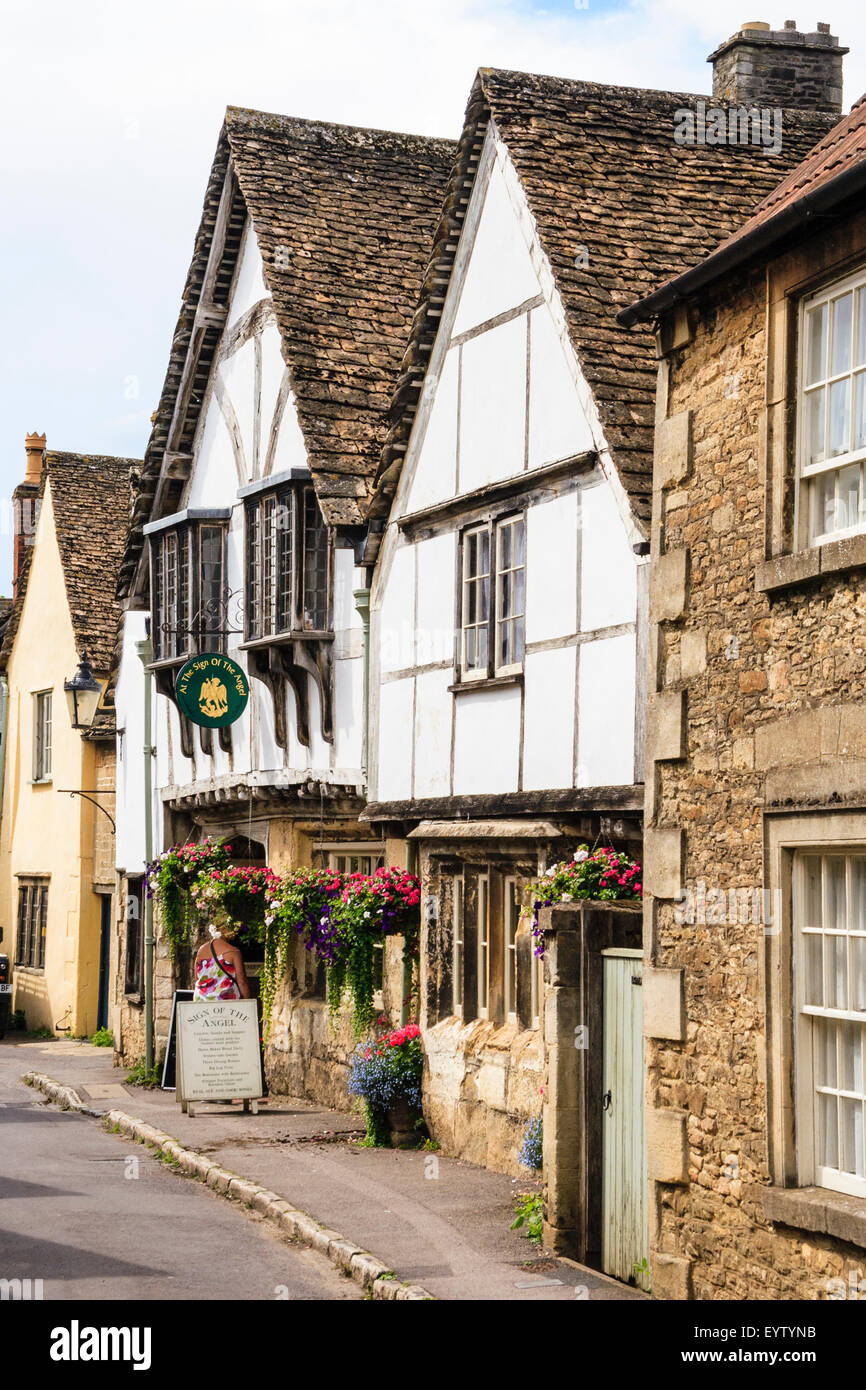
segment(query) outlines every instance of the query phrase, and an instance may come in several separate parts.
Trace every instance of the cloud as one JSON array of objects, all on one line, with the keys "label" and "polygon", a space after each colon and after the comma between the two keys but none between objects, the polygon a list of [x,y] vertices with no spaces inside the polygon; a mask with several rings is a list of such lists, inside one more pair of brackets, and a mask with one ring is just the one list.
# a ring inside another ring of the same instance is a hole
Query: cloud
[{"label": "cloud", "polygon": [[[0,164],[7,201],[0,279],[5,331],[0,356],[1,491],[12,489],[22,472],[24,432],[46,429],[50,446],[104,452],[141,452],[158,398],[208,171],[225,107],[229,103],[302,116],[457,137],[474,71],[480,65],[505,66],[614,83],[703,91],[710,86],[706,55],[742,21],[742,0],[701,8],[689,0],[591,0],[585,11],[564,0],[448,0],[410,5],[404,0],[324,0],[317,4],[282,0],[162,0],[136,7],[98,0],[70,6],[66,0],[5,0],[0,85],[4,135]],[[859,0],[844,0],[827,11],[835,33],[854,50],[846,61],[849,102],[866,86],[866,28]],[[130,416],[124,391],[129,376],[139,382],[141,407]],[[0,562],[0,590],[8,589],[8,546]]]}]

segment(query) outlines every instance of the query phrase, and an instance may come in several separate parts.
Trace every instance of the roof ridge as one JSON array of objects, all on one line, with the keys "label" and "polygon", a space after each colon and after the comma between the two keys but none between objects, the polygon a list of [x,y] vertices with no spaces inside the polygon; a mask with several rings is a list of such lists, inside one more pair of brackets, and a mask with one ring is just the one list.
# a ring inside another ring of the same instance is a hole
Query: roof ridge
[{"label": "roof ridge", "polygon": [[443,147],[457,145],[453,137],[431,136],[410,132],[368,126],[326,121],[321,119],[296,116],[228,105],[225,114],[226,126],[231,123],[266,126],[268,122],[278,123],[276,128],[298,134],[316,134],[322,132],[346,137],[352,144],[358,142],[351,138],[357,136],[378,137],[398,141],[419,142],[429,146],[439,146]]}]

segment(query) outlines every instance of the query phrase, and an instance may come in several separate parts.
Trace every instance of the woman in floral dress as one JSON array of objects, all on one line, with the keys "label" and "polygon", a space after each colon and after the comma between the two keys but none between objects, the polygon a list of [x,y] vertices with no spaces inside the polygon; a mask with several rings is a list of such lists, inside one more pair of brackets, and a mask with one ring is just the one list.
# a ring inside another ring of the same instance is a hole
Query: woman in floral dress
[{"label": "woman in floral dress", "polygon": [[251,991],[248,983],[240,950],[226,938],[225,930],[213,925],[209,928],[212,940],[199,948],[195,960],[195,975],[194,1000],[231,1000],[251,997]]}]

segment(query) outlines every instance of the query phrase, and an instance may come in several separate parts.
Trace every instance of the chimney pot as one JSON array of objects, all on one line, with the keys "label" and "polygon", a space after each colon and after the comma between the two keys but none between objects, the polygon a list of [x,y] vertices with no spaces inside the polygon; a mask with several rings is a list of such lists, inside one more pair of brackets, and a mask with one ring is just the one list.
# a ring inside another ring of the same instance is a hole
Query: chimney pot
[{"label": "chimney pot", "polygon": [[841,115],[842,59],[849,49],[840,47],[828,24],[819,23],[816,32],[804,33],[797,30],[795,20],[785,20],[783,29],[774,30],[764,21],[747,22],[711,54],[709,60],[713,66],[713,97],[716,102],[738,106],[806,110]]}]

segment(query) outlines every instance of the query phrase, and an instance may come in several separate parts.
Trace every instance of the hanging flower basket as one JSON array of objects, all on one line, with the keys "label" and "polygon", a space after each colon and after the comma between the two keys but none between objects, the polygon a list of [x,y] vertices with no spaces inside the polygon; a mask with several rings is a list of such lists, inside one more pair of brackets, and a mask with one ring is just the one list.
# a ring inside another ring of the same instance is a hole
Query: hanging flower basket
[{"label": "hanging flower basket", "polygon": [[562,862],[549,868],[544,876],[530,885],[533,903],[532,933],[535,940],[535,956],[544,956],[544,936],[539,924],[539,914],[542,908],[558,903],[582,900],[640,900],[642,896],[642,870],[640,865],[621,852],[607,846],[591,851],[584,845],[577,850],[571,860]]}]

